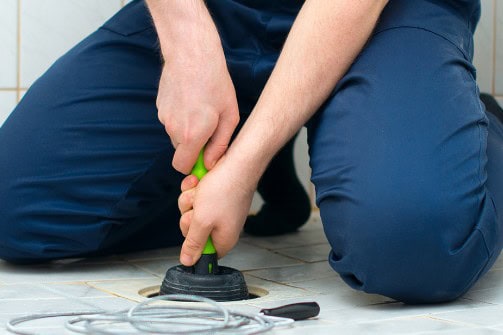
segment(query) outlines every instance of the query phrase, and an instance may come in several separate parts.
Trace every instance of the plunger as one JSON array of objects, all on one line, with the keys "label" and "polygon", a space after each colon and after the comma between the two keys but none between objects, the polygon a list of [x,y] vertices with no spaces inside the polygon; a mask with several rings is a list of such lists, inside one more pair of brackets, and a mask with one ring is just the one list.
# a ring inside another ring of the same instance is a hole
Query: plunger
[{"label": "plunger", "polygon": [[[234,301],[248,299],[249,294],[245,280],[241,272],[233,268],[218,265],[217,253],[210,236],[209,237],[201,256],[195,265],[189,267],[182,265],[175,266],[168,269],[160,289],[160,295],[169,294],[187,294],[203,296],[218,301]],[[203,149],[199,155],[198,159],[191,173],[196,176],[199,180],[208,172],[203,163]]]}]

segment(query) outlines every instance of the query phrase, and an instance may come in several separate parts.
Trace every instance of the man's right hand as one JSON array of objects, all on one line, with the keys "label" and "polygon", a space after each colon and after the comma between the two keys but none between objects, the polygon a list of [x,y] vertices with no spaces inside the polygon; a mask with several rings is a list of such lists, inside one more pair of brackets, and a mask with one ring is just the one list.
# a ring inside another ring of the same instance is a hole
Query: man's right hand
[{"label": "man's right hand", "polygon": [[203,146],[205,146],[205,166],[210,170],[226,151],[233,133],[239,121],[239,114],[235,90],[229,73],[219,35],[208,11],[202,0],[178,1],[161,1],[149,0],[148,3],[157,29],[165,62],[160,81],[157,100],[158,118],[165,128],[175,148],[172,164],[175,169],[185,174],[189,174]]}]

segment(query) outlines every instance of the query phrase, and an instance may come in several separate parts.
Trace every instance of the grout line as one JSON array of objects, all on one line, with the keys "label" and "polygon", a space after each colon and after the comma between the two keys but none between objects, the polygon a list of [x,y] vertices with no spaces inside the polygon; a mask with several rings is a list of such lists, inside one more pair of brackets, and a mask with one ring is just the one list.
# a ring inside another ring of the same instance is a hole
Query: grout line
[{"label": "grout line", "polygon": [[[260,277],[259,276],[247,273],[248,276],[262,280],[268,282],[283,286],[287,286],[288,287],[297,289],[311,293],[320,294],[317,292],[315,292],[308,289],[292,285],[294,283],[287,283],[271,279]],[[243,272],[244,274],[244,271],[240,271]]]},{"label": "grout line", "polygon": [[17,60],[16,69],[16,102],[19,102],[21,95],[21,87],[20,89],[21,81],[21,1],[23,0],[18,0],[17,3],[17,39],[16,62]]},{"label": "grout line", "polygon": [[[467,327],[478,328],[482,327],[481,326],[476,324],[462,321],[453,320],[449,319],[445,319],[441,317],[436,314],[432,314],[432,315],[427,316],[427,318],[437,321],[449,323],[449,324],[460,325]],[[448,313],[450,312],[446,312],[444,313]],[[439,313],[437,314],[441,314],[443,313]]]},{"label": "grout line", "polygon": [[20,87],[0,87],[0,91],[26,91],[30,88]]},{"label": "grout line", "polygon": [[81,303],[90,307],[95,308],[99,310],[103,310],[103,309],[91,302],[87,302],[87,301],[82,299],[85,297],[78,297],[75,295],[67,293],[54,287],[49,286],[42,283],[35,285],[41,288],[47,290],[53,293],[68,299],[71,300],[76,300]]},{"label": "grout line", "polygon": [[[274,249],[268,250],[274,253],[278,254],[282,256],[289,256],[287,255],[280,252],[283,251],[291,249],[297,249],[300,247],[308,247],[325,246],[329,246],[328,240],[323,242],[307,242],[299,246],[290,246]],[[326,261],[325,259],[314,261],[309,261],[298,259],[293,256],[290,256],[297,260],[300,260],[306,263],[311,263],[322,262]]]},{"label": "grout line", "polygon": [[142,267],[142,266],[135,263],[129,263],[137,269],[143,272],[153,276],[162,280],[162,278],[160,278],[164,275],[155,272],[154,270],[150,270],[147,268]]}]

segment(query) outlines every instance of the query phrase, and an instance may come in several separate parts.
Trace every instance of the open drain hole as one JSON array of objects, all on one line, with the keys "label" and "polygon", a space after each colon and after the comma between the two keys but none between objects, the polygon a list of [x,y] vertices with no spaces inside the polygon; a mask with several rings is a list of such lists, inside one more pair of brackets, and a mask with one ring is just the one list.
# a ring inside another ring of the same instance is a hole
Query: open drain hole
[{"label": "open drain hole", "polygon": [[[152,286],[141,289],[138,292],[138,294],[144,297],[151,298],[159,296],[160,289],[160,285],[155,285],[157,286]],[[252,286],[248,286],[249,295],[247,299],[247,300],[259,298],[268,295],[269,292],[267,290],[257,287]]]}]

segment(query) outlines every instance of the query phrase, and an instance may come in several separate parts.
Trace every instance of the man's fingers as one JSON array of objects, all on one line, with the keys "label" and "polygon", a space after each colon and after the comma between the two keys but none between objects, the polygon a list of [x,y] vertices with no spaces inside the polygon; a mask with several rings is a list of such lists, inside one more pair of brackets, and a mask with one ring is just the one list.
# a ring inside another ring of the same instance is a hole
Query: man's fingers
[{"label": "man's fingers", "polygon": [[181,216],[179,224],[180,228],[181,231],[183,236],[186,237],[188,233],[191,221],[192,220],[193,210],[191,210],[186,212]]},{"label": "man's fingers", "polygon": [[236,111],[231,113],[222,113],[217,127],[205,147],[205,166],[209,169],[211,169],[227,150],[231,137],[239,122],[239,114],[236,106]]},{"label": "man's fingers", "polygon": [[182,192],[178,199],[178,207],[180,211],[181,215],[188,211],[192,209],[194,200],[195,190],[196,189],[189,189],[188,191]]},{"label": "man's fingers", "polygon": [[188,266],[192,266],[199,258],[203,250],[212,228],[208,225],[200,224],[194,221],[194,215],[192,215],[192,219],[187,232],[185,240],[182,246],[180,257],[180,261],[183,265]]},{"label": "man's fingers", "polygon": [[183,143],[179,143],[175,151],[172,162],[172,166],[178,171],[184,174],[188,175],[191,171],[198,157],[199,153],[203,146],[204,145],[187,145]]},{"label": "man's fingers", "polygon": [[192,188],[195,188],[197,185],[199,181],[197,177],[193,175],[188,175],[182,180],[181,187],[181,191],[184,192]]}]

